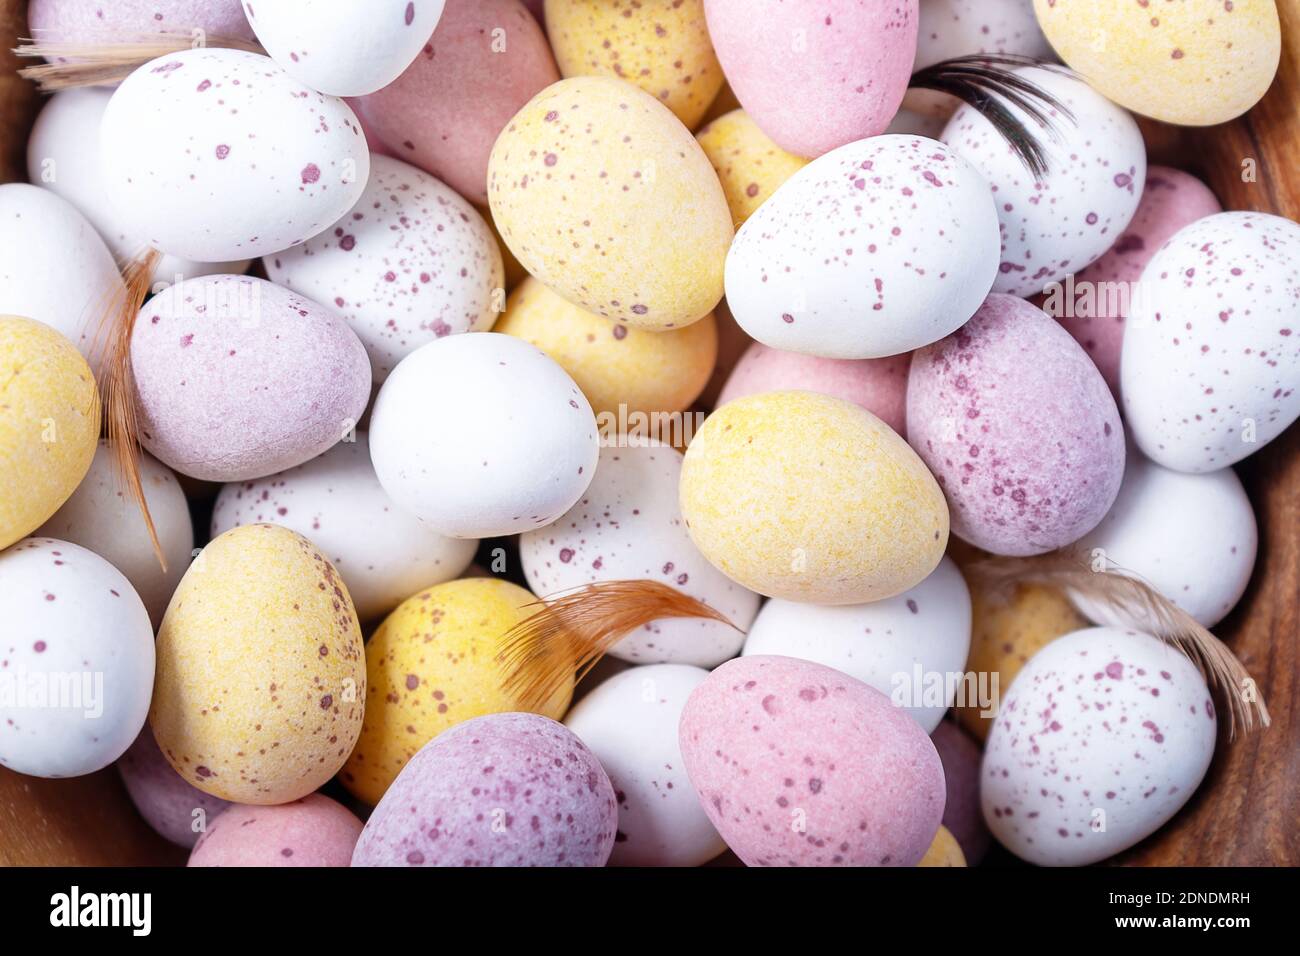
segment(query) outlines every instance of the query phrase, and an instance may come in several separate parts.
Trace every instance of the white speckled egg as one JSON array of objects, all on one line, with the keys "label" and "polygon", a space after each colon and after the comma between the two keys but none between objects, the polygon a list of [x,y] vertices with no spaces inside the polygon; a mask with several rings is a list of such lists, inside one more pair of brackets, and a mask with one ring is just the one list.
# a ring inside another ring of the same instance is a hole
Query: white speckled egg
[{"label": "white speckled egg", "polygon": [[472,559],[477,542],[450,538],[437,534],[393,502],[380,485],[371,462],[368,435],[357,432],[354,441],[344,441],[303,465],[262,479],[224,486],[216,500],[211,527],[213,539],[234,526],[267,522],[287,527],[314,541],[338,570],[363,622],[389,612],[408,597],[428,587],[458,577]]},{"label": "white speckled egg", "polygon": [[618,802],[618,827],[609,864],[629,866],[698,866],[719,855],[726,847],[701,806],[700,801],[685,772],[678,738],[680,715],[691,692],[709,676],[705,669],[677,664],[661,664],[631,668],[599,684],[570,711],[563,723],[591,749],[609,776]]},{"label": "white speckled egg", "polygon": [[981,800],[985,820],[998,841],[1017,856],[1037,865],[1085,865],[1106,859],[1155,832],[1186,803],[1201,782],[1215,749],[1216,717],[1210,693],[1200,673],[1186,657],[1151,635],[1111,628],[1091,628],[1054,640],[1032,657],[1003,696],[1002,705],[987,742],[981,770]]},{"label": "white speckled egg", "polygon": [[424,47],[442,15],[444,0],[319,0],[258,0],[255,9],[251,1],[243,4],[249,22],[266,52],[293,77],[315,90],[337,96],[360,96],[374,92],[394,82]]},{"label": "white speckled egg", "polygon": [[266,57],[232,49],[196,48],[162,56],[139,67],[117,89],[106,108],[99,136],[105,188],[124,231],[159,249],[200,261],[231,260],[262,255],[291,247],[322,231],[352,207],[368,179],[369,159],[365,138],[350,108],[342,100],[310,91]]},{"label": "white speckled egg", "polygon": [[644,444],[601,448],[596,475],[578,503],[550,527],[525,533],[520,540],[521,559],[531,590],[542,596],[600,581],[647,579],[667,584],[722,612],[736,627],[712,620],[675,618],[656,621],[625,637],[609,653],[633,662],[691,664],[708,669],[737,654],[758,608],[759,596],[730,580],[702,555],[689,538],[681,516],[677,493],[683,456],[673,448],[648,439]]},{"label": "white speckled egg", "polygon": [[446,337],[418,348],[395,368],[376,398],[370,426],[371,454],[379,480],[393,500],[445,536],[477,538],[519,533],[551,524],[576,503],[592,479],[598,459],[599,441],[594,412],[578,387],[562,368],[537,348],[518,338],[497,333]]},{"label": "white speckled egg", "polygon": [[859,605],[819,606],[774,599],[766,603],[749,629],[743,655],[777,655],[816,662],[852,676],[888,695],[895,706],[905,709],[929,733],[933,732],[955,699],[958,677],[965,669],[971,638],[971,601],[965,581],[953,561],[946,556],[923,582],[902,594],[880,601]]},{"label": "white speckled egg", "polygon": [[153,632],[146,609],[125,577],[104,559],[80,546],[48,538],[26,538],[0,554],[0,708],[0,766],[28,775],[53,778],[86,775],[111,764],[129,748],[144,724],[150,703],[155,665]]},{"label": "white speckled egg", "polygon": [[1122,347],[1120,376],[1124,410],[1133,438],[1146,455],[1166,467],[1189,472],[1215,471],[1243,459],[1276,437],[1300,416],[1300,224],[1277,216],[1247,212],[1226,212],[1201,219],[1174,234],[1152,258],[1142,275],[1141,295],[1131,309]]},{"label": "white speckled egg", "polygon": [[1056,98],[1071,112],[1073,120],[1049,108],[1056,135],[1043,130],[1014,104],[1003,103],[1040,140],[1049,168],[1040,183],[1009,147],[1004,137],[977,111],[966,105],[957,110],[940,138],[981,172],[992,188],[1001,227],[1001,259],[993,291],[1026,296],[1042,291],[1047,284],[1079,271],[1103,255],[1119,237],[1135,214],[1145,180],[1146,156],[1142,135],[1131,116],[1070,74],[1030,66],[1014,72]]},{"label": "white speckled egg", "polygon": [[908,351],[935,341],[959,327],[974,313],[992,286],[997,267],[997,216],[984,179],[967,163],[939,142],[916,136],[887,135],[851,143],[822,156],[787,180],[745,223],[728,252],[725,277],[727,301],[740,327],[767,346],[831,358],[874,358]]},{"label": "white speckled egg", "polygon": [[367,348],[376,381],[382,382],[404,355],[433,339],[460,332],[490,330],[504,304],[504,275],[500,251],[489,227],[475,208],[443,183],[415,167],[385,156],[372,155],[369,184],[355,206],[329,229],[300,245],[262,260],[270,279],[320,302],[333,304],[344,316]]}]

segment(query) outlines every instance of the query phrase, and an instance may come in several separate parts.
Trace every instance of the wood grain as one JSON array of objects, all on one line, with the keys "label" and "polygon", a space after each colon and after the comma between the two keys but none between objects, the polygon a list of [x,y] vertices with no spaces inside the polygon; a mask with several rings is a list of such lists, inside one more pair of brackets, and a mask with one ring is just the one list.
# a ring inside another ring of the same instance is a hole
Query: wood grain
[{"label": "wood grain", "polygon": [[20,60],[10,52],[18,36],[28,36],[25,0],[0,0],[0,42],[4,42],[0,55],[0,183],[26,179],[26,133],[30,128],[39,107],[40,98],[33,85],[16,75]]}]

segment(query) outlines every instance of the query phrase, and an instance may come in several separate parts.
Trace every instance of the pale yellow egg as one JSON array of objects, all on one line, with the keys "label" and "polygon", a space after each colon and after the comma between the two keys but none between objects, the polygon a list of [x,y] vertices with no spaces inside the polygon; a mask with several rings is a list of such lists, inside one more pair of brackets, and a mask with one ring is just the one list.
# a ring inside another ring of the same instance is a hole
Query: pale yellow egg
[{"label": "pale yellow egg", "polygon": [[787,152],[775,144],[743,110],[734,110],[711,122],[697,134],[697,139],[714,168],[722,185],[737,230],[788,178],[808,164],[807,160]]},{"label": "pale yellow egg", "polygon": [[931,845],[917,866],[922,867],[966,867],[967,863],[963,853],[957,841],[948,829],[941,825]]}]

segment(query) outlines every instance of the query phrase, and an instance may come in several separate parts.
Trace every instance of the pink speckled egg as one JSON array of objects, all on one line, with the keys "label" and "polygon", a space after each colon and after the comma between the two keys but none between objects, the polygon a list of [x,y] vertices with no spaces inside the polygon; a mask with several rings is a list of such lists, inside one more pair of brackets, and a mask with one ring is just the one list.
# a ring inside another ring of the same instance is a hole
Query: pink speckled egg
[{"label": "pink speckled egg", "polygon": [[1216,721],[1211,695],[1199,671],[1184,655],[1151,635],[1110,628],[1093,628],[1074,632],[1047,645],[1030,659],[1005,694],[986,746],[981,772],[981,800],[985,820],[997,841],[1021,858],[1039,865],[1087,865],[1114,855],[1156,831],[1188,801],[1204,777],[1215,749]]},{"label": "pink speckled egg", "polygon": [[148,302],[137,317],[130,345],[141,441],[149,452],[179,472],[205,480],[227,482],[256,478],[292,467],[320,454],[350,432],[366,406],[370,390],[370,368],[362,344],[337,313],[262,279],[240,276],[207,276],[175,284]]},{"label": "pink speckled egg", "polygon": [[472,719],[446,730],[420,750],[398,776],[370,816],[352,857],[352,866],[604,866],[614,845],[618,814],[613,788],[596,757],[570,730],[549,718],[527,713],[500,713]]},{"label": "pink speckled egg", "polygon": [[299,246],[262,259],[270,280],[338,309],[367,348],[376,382],[383,382],[400,359],[432,339],[455,333],[490,330],[504,301],[504,275],[500,250],[485,220],[471,204],[433,177],[404,162],[378,155],[372,157],[369,183],[355,206],[330,228]]},{"label": "pink speckled egg", "polygon": [[351,812],[335,801],[317,792],[289,803],[269,806],[233,804],[213,821],[194,847],[187,864],[191,867],[345,867],[349,865],[354,847],[362,830],[362,822]]},{"label": "pink speckled egg", "polygon": [[171,842],[191,849],[211,822],[231,804],[192,786],[172,768],[158,747],[151,728],[147,724],[130,748],[117,761],[116,766],[129,795],[141,816],[158,833]]},{"label": "pink speckled egg", "polygon": [[943,766],[946,788],[946,799],[942,822],[959,844],[969,866],[977,865],[987,853],[991,843],[991,836],[982,818],[979,794],[980,747],[954,722],[945,719],[931,734],[931,740],[937,751]]},{"label": "pink speckled egg", "polygon": [[561,78],[543,32],[520,0],[447,0],[441,19],[428,43],[410,66],[390,85],[356,101],[356,106],[376,135],[395,155],[436,176],[472,202],[486,206],[488,161],[492,146],[507,122],[540,90]]},{"label": "pink speckled egg", "polygon": [[710,819],[729,846],[749,866],[914,866],[923,857],[940,825],[945,801],[943,768],[935,748],[921,727],[882,693],[829,667],[785,657],[752,655],[724,663],[691,693],[680,719],[680,745],[687,773]]},{"label": "pink speckled egg", "polygon": [[764,5],[760,15],[751,0],[704,0],[707,22],[716,53],[730,86],[750,117],[782,148],[801,157],[817,157],[837,147],[881,133],[896,112],[906,89],[917,49],[917,0],[884,3],[856,0],[796,0]]},{"label": "pink speckled egg", "polygon": [[874,414],[901,435],[905,435],[907,378],[911,360],[910,352],[879,359],[847,360],[823,358],[769,347],[755,342],[744,353],[727,380],[718,398],[719,405],[738,398],[769,391],[804,390],[820,392],[857,404]]},{"label": "pink speckled egg", "polygon": [[239,0],[114,0],[110,2],[88,3],[83,0],[30,0],[28,7],[28,23],[34,36],[45,42],[85,44],[124,42],[136,40],[141,34],[162,33],[190,34],[197,28],[214,37],[222,36],[252,41],[254,37]]},{"label": "pink speckled egg", "polygon": [[[1175,232],[1194,221],[1221,211],[1222,207],[1210,189],[1192,175],[1166,166],[1148,167],[1145,190],[1132,221],[1105,255],[1074,277],[1073,287],[1058,282],[1044,298],[1042,308],[1055,318],[1082,344],[1118,398],[1120,357],[1125,322],[1134,297],[1142,293],[1137,283],[1150,259]],[[1065,294],[1072,288],[1074,295]]]},{"label": "pink speckled egg", "polygon": [[1125,463],[1124,435],[1115,402],[1096,367],[1069,334],[1034,305],[1012,296],[993,294],[960,331],[914,354],[908,389],[908,439],[939,482],[949,503],[953,532],[971,544],[996,554],[1024,556],[1044,553],[1077,541],[1101,521],[1117,497]]}]

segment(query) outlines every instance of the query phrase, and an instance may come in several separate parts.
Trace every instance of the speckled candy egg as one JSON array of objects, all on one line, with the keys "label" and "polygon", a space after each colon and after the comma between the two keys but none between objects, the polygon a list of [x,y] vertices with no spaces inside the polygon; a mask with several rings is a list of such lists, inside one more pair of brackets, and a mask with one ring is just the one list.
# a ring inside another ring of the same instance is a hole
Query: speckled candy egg
[{"label": "speckled candy egg", "polygon": [[371,420],[371,455],[381,484],[396,503],[424,520],[433,529],[448,536],[476,538],[513,534],[551,524],[580,498],[595,472],[599,443],[594,415],[586,398],[563,369],[534,346],[512,336],[487,333],[449,337],[423,346],[400,363],[378,394]]},{"label": "speckled candy egg", "polygon": [[1034,305],[1012,296],[993,294],[962,330],[914,354],[908,389],[908,439],[942,486],[952,513],[953,532],[970,543],[996,554],[1023,556],[1044,553],[1076,541],[1099,523],[1114,501],[1122,479],[1125,457],[1124,436],[1115,402],[1096,367],[1069,334]]},{"label": "speckled candy egg", "polygon": [[1137,112],[1170,123],[1195,126],[1220,124],[1244,113],[1265,94],[1279,66],[1281,36],[1278,12],[1274,0],[1166,2],[1149,9],[1146,3],[1098,3],[1081,0],[1034,0],[1035,11],[1046,36],[1064,60],[1104,95]]},{"label": "speckled candy egg", "polygon": [[631,668],[599,684],[565,717],[565,723],[593,752],[609,775],[618,803],[618,828],[610,865],[639,866],[698,866],[719,855],[726,847],[703,809],[685,773],[678,737],[679,718],[691,692],[709,676],[707,670],[672,663]]},{"label": "speckled candy egg", "polygon": [[174,474],[150,456],[142,453],[139,462],[140,481],[167,567],[161,567],[139,507],[120,477],[114,453],[101,438],[88,473],[67,502],[39,529],[39,535],[77,543],[106,559],[126,576],[145,605],[155,628],[161,621],[165,609],[189,563],[194,546],[194,535],[187,500]]},{"label": "speckled candy egg", "polygon": [[141,34],[166,33],[192,34],[196,29],[211,36],[250,40],[254,39],[239,0],[114,0],[110,3],[85,3],[78,0],[29,0],[28,21],[33,35],[46,42],[85,44],[128,42],[137,40]]},{"label": "speckled candy egg", "polygon": [[256,6],[246,0],[244,8],[259,42],[280,66],[311,89],[337,96],[359,96],[375,92],[396,80],[426,45],[443,12],[444,0],[369,0],[361,5],[352,0],[259,0]]},{"label": "speckled candy egg", "polygon": [[407,163],[374,154],[368,186],[355,206],[329,229],[305,243],[263,260],[269,279],[318,301],[335,305],[361,339],[370,357],[375,381],[383,382],[400,359],[428,341],[454,333],[491,330],[502,300],[504,279],[502,260],[491,230],[476,209],[444,184]]},{"label": "speckled candy egg", "polygon": [[269,58],[233,49],[196,48],[165,55],[138,68],[120,86],[106,107],[99,135],[104,185],[123,230],[164,251],[200,261],[232,260],[263,255],[298,244],[329,226],[354,204],[367,181],[369,160],[365,139],[350,108],[343,101],[314,92],[289,76]]},{"label": "speckled candy egg", "polygon": [[820,392],[857,404],[875,415],[901,436],[906,434],[906,389],[911,360],[910,353],[878,359],[847,360],[823,358],[769,347],[759,343],[753,343],[740,358],[718,397],[719,405],[738,398],[769,391],[804,390]]},{"label": "speckled candy egg", "polygon": [[951,832],[944,826],[940,826],[930,846],[921,860],[917,863],[917,867],[965,867],[967,863],[961,847]]},{"label": "speckled candy egg", "polygon": [[142,728],[148,711],[155,661],[152,631],[147,612],[125,577],[104,559],[77,545],[49,538],[29,538],[0,553],[0,619],[5,622],[0,638],[0,766],[23,774],[51,778],[72,777],[91,773],[112,763],[126,751]]},{"label": "speckled candy egg", "polygon": [[819,663],[854,677],[890,697],[891,702],[914,718],[930,734],[956,699],[958,677],[964,672],[970,641],[970,599],[963,577],[952,560],[944,558],[930,575],[918,585],[892,598],[865,604],[831,607],[812,606],[776,599],[767,602],[749,628],[743,651],[745,655],[779,655]]},{"label": "speckled candy egg", "polygon": [[316,792],[298,800],[275,806],[234,805],[219,815],[195,845],[187,863],[188,867],[348,867],[363,824],[355,815],[333,800]]},{"label": "speckled candy egg", "polygon": [[1025,296],[1042,291],[1048,284],[1078,272],[1102,256],[1128,227],[1141,197],[1146,170],[1146,155],[1142,136],[1132,117],[1070,74],[1030,66],[1016,70],[1016,75],[1055,97],[1070,110],[1073,120],[1048,108],[1055,134],[1049,134],[1017,107],[1004,100],[1003,105],[1037,136],[1049,169],[1038,181],[991,123],[970,105],[958,108],[940,138],[980,172],[992,188],[1001,227],[1001,256],[993,291]]},{"label": "speckled candy egg", "polygon": [[788,600],[821,604],[856,604],[892,597],[920,583],[941,560],[948,537],[948,514],[941,490],[918,457],[896,433],[869,412],[839,399],[810,392],[789,391],[760,394],[731,402],[711,414],[691,444],[684,460],[680,488],[680,507],[693,542],[717,568],[752,591]]},{"label": "speckled candy egg", "polygon": [[308,540],[285,528],[265,524],[234,528],[208,544],[187,570],[165,616],[157,638],[158,667],[150,719],[157,742],[170,763],[191,784],[222,799],[251,804],[281,804],[313,792],[341,768],[360,731],[366,693],[364,646],[353,605],[333,566]]},{"label": "speckled candy egg", "polygon": [[865,3],[860,0],[800,0],[766,5],[758,15],[751,0],[705,0],[705,11],[717,54],[732,89],[745,109],[774,141],[797,156],[815,157],[847,143],[880,134],[895,113],[904,95],[916,50],[917,0],[888,3]]},{"label": "speckled candy egg", "polygon": [[[1167,469],[1131,452],[1117,501],[1099,525],[1079,542],[1080,549],[1091,554],[1094,564],[1142,578],[1208,628],[1224,618],[1245,592],[1255,561],[1258,537],[1253,509],[1239,479],[1230,467],[1208,474],[1188,474]],[[1075,605],[1097,624],[1119,626],[1123,623],[1103,605],[1074,594]]]},{"label": "speckled candy egg", "polygon": [[952,721],[942,720],[931,734],[931,740],[940,758],[944,771],[946,792],[943,825],[959,846],[964,862],[976,866],[987,853],[991,843],[991,837],[982,817],[979,794],[979,773],[982,753],[978,744]]},{"label": "speckled candy egg", "polygon": [[557,362],[572,377],[591,404],[603,432],[618,429],[620,406],[625,406],[623,420],[633,413],[671,413],[685,411],[700,395],[714,367],[718,349],[717,324],[712,314],[686,328],[659,332],[635,328],[601,317],[569,302],[532,277],[526,277],[512,293],[495,330],[528,341]]},{"label": "speckled candy egg", "polygon": [[[371,805],[377,804],[401,770],[425,744],[454,725],[485,714],[523,709],[523,700],[502,688],[507,673],[497,658],[500,640],[510,629],[537,611],[535,596],[517,585],[493,578],[469,578],[445,583],[410,597],[388,617],[370,639],[366,648],[368,692],[365,720],[357,744],[339,778],[351,793]],[[571,683],[561,687],[541,712],[558,720],[568,706],[572,690]]]},{"label": "speckled candy egg", "polygon": [[1108,252],[1074,278],[1072,287],[1058,282],[1045,298],[1042,308],[1055,318],[1082,344],[1117,397],[1119,393],[1120,361],[1125,322],[1135,297],[1145,294],[1139,282],[1147,262],[1175,232],[1194,221],[1221,211],[1221,205],[1207,186],[1189,174],[1169,167],[1153,166],[1148,168],[1145,187],[1135,216]]},{"label": "speckled candy egg", "polygon": [[623,81],[606,77],[578,77],[558,82],[537,95],[509,122],[493,148],[489,174],[489,200],[504,239],[527,270],[564,297],[592,312],[638,327],[661,330],[690,325],[711,312],[723,294],[723,267],[733,231],[725,197],[706,155],[687,129],[656,99]]},{"label": "speckled candy egg", "polygon": [[520,713],[503,713],[478,718],[452,728],[424,747],[410,762],[368,820],[352,858],[352,866],[604,866],[614,844],[618,813],[612,786],[596,757],[570,730],[543,716]]},{"label": "speckled candy egg", "polygon": [[1176,233],[1151,259],[1142,275],[1143,293],[1125,328],[1121,380],[1125,416],[1137,444],[1146,455],[1166,467],[1189,472],[1215,471],[1247,457],[1285,430],[1300,413],[1300,225],[1282,217],[1247,212],[1226,212],[1199,220]]},{"label": "speckled candy egg", "polygon": [[639,663],[674,663],[713,667],[736,654],[758,609],[759,596],[739,586],[707,561],[694,545],[683,524],[677,495],[683,460],[678,450],[648,439],[645,443],[602,447],[594,480],[575,507],[549,527],[524,534],[520,542],[520,557],[531,589],[542,597],[600,581],[649,579],[676,588],[724,614],[735,626],[698,618],[670,618],[653,622],[623,638],[609,653]]},{"label": "speckled candy egg", "polygon": [[30,316],[65,335],[97,370],[99,363],[96,338],[104,306],[114,296],[126,294],[114,258],[89,221],[72,205],[53,192],[24,184],[0,184],[0,314]]},{"label": "speckled candy egg", "polygon": [[735,227],[739,228],[788,178],[807,165],[808,161],[785,151],[775,144],[743,110],[734,110],[712,121],[697,134],[697,139],[718,176],[723,188]]},{"label": "speckled candy egg", "polygon": [[894,355],[931,343],[958,328],[975,312],[991,287],[997,270],[997,215],[985,181],[972,166],[937,141],[915,136],[888,135],[850,144],[824,156],[790,178],[742,227],[726,259],[726,299],[738,323],[755,339],[769,346],[831,358],[860,359]]},{"label": "speckled candy egg", "polygon": [[783,657],[755,656],[736,659],[719,667],[691,693],[681,716],[680,745],[687,773],[709,818],[732,850],[749,866],[913,866],[921,860],[939,828],[945,801],[943,767],[929,738],[916,722],[874,689],[829,667]]},{"label": "speckled candy egg", "polygon": [[370,370],[363,346],[337,313],[272,283],[252,277],[210,276],[180,282],[151,299],[140,311],[130,342],[141,443],[165,464],[191,477],[224,483],[269,475],[301,463],[329,449],[356,425],[370,396]]},{"label": "speckled candy egg", "polygon": [[172,768],[158,747],[151,728],[146,724],[135,741],[116,763],[117,770],[136,809],[153,830],[174,844],[192,848],[201,835],[229,803],[192,786]]},{"label": "speckled candy egg", "polygon": [[532,16],[518,0],[448,0],[436,30],[414,62],[392,83],[354,104],[381,142],[396,156],[427,171],[472,202],[485,205],[488,162],[494,141],[513,115],[539,91],[560,78],[547,39]]},{"label": "speckled candy egg", "polygon": [[24,318],[0,315],[0,352],[5,366],[6,382],[0,407],[0,550],[31,533],[57,511],[74,492],[92,464],[100,426],[100,400],[90,368],[68,339],[43,323]]},{"label": "speckled candy egg", "polygon": [[983,815],[995,838],[1016,856],[1039,865],[1085,865],[1108,858],[1153,833],[1188,801],[1204,776],[1214,751],[1216,727],[1214,707],[1203,677],[1185,656],[1151,635],[1109,628],[1081,630],[1051,643],[1032,658],[1009,689],[987,743],[981,773]]}]

